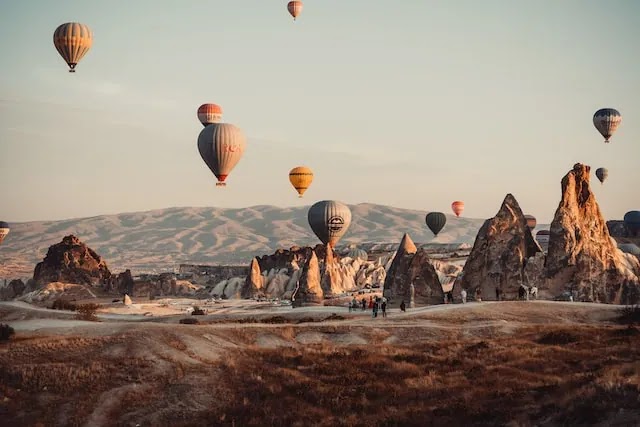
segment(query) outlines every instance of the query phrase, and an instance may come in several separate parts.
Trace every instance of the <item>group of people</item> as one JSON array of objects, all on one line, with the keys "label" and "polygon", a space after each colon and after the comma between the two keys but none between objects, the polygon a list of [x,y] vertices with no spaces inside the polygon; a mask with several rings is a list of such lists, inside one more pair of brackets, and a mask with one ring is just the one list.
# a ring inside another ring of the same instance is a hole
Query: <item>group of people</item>
[{"label": "group of people", "polygon": [[355,295],[349,304],[349,312],[356,311],[359,307],[362,311],[366,311],[368,309],[372,310],[372,316],[373,318],[377,317],[379,312],[382,312],[382,317],[386,317],[387,313],[387,307],[388,301],[386,297],[382,297],[376,296],[377,297],[369,296],[368,302],[364,296],[358,303]]}]

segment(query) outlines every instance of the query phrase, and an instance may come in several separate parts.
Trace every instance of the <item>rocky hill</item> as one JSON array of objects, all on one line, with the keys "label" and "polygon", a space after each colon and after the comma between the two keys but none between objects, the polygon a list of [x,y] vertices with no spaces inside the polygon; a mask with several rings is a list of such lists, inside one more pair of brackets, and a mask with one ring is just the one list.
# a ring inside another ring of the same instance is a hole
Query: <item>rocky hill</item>
[{"label": "rocky hill", "polygon": [[[319,243],[307,224],[307,207],[283,208],[272,206],[255,206],[241,209],[202,208],[185,207],[56,221],[12,223],[12,238],[5,241],[0,247],[0,278],[30,277],[35,265],[43,259],[49,247],[68,235],[75,235],[107,260],[112,271],[123,271],[128,268],[137,274],[142,272],[157,273],[177,268],[181,263],[248,265],[253,257],[272,253],[278,249],[296,246],[313,246]],[[387,250],[395,251],[399,237],[408,232],[418,245],[429,242],[472,244],[483,220],[447,215],[447,225],[435,240],[423,221],[426,211],[408,210],[373,204],[350,205],[354,220],[340,244],[369,242],[365,249],[389,242]]]}]

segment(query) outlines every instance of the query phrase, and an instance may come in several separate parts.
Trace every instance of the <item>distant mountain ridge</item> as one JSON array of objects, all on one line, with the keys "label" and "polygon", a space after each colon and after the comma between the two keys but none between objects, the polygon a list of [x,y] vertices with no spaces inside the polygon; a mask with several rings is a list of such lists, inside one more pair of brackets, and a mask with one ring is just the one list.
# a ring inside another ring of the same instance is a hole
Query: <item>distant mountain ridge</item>
[{"label": "distant mountain ridge", "polygon": [[[135,273],[168,271],[182,263],[217,264],[249,264],[252,257],[272,253],[279,248],[318,244],[318,240],[309,227],[307,221],[308,206],[283,208],[261,205],[244,208],[178,207],[147,211],[54,221],[38,221],[12,224],[11,233],[0,248],[0,278],[25,277],[31,275],[36,264],[43,259],[49,246],[61,241],[65,235],[74,234],[105,259],[111,271],[117,272],[129,268]],[[447,214],[447,224],[438,237],[434,237],[425,224],[425,211],[412,210],[374,204],[364,203],[350,206],[353,218],[352,223],[339,245],[365,243],[398,243],[405,232],[409,233],[413,240],[420,243],[463,243],[472,244],[484,219],[460,218]]]}]

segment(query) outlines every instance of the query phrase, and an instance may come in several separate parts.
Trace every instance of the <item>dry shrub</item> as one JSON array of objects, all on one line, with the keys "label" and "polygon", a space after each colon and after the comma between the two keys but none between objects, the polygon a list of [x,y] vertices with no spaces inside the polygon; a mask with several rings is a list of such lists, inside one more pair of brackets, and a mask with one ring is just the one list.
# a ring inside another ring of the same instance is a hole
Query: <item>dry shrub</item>
[{"label": "dry shrub", "polygon": [[9,325],[7,324],[0,324],[0,341],[8,341],[15,333],[14,329]]},{"label": "dry shrub", "polygon": [[59,299],[54,300],[52,304],[51,309],[56,310],[60,310],[75,311],[77,310],[77,306],[74,302],[61,298],[57,298]]},{"label": "dry shrub", "polygon": [[100,306],[94,303],[90,303],[86,304],[77,305],[77,309],[76,320],[91,321],[97,322],[98,320],[97,315],[96,317],[96,312]]},{"label": "dry shrub", "polygon": [[183,318],[185,319],[180,319],[179,323],[182,324],[199,324],[199,323],[198,319],[192,318]]},{"label": "dry shrub", "polygon": [[536,341],[540,344],[549,345],[563,345],[578,342],[580,338],[573,334],[569,331],[551,331],[541,337]]}]

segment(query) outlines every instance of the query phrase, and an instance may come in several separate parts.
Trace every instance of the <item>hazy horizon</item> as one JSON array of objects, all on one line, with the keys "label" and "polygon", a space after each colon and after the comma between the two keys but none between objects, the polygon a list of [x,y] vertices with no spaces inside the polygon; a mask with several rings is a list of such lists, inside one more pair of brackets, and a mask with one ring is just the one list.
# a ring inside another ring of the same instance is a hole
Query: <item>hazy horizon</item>
[{"label": "hazy horizon", "polygon": [[[465,218],[489,218],[496,214],[505,195],[512,192],[525,212],[535,215],[540,223],[550,223],[560,199],[560,179],[578,162],[609,169],[609,178],[602,186],[592,174],[592,186],[606,219],[621,219],[626,211],[640,208],[640,193],[634,184],[640,183],[640,107],[639,2],[622,1],[508,2],[439,1],[402,4],[364,1],[308,0],[295,24],[286,10],[286,2],[173,1],[36,1],[0,3],[0,67],[0,138],[3,150],[0,160],[0,180],[3,184],[0,220],[15,222],[57,220],[180,207],[240,208],[261,205],[296,207],[331,198],[350,204],[369,203],[450,214],[452,200],[465,200]],[[199,156],[195,142],[202,127],[195,115],[199,104],[217,102],[224,110],[223,119],[240,127],[248,138],[246,153],[221,190]],[[52,44],[52,33],[59,24],[75,20],[89,25],[95,34],[93,46],[72,75]],[[608,145],[591,123],[594,111],[607,106],[620,110],[624,120]],[[288,170],[301,164],[312,168],[316,178],[302,200],[288,182]]]}]

